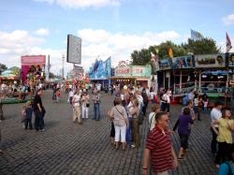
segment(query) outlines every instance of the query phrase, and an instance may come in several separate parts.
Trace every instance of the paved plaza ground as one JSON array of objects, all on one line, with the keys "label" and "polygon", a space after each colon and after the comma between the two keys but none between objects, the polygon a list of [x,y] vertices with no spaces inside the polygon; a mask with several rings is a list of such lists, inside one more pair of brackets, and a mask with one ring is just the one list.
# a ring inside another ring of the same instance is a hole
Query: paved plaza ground
[{"label": "paved plaza ground", "polygon": [[[110,123],[106,116],[107,111],[112,107],[113,101],[113,97],[102,92],[101,115],[101,121],[96,121],[89,119],[84,121],[82,125],[72,123],[72,109],[67,102],[67,97],[63,92],[61,103],[54,103],[51,98],[52,94],[52,90],[46,90],[42,96],[43,102],[47,111],[45,118],[46,130],[43,132],[37,132],[34,130],[29,130],[25,131],[20,123],[21,119],[21,108],[23,104],[4,105],[3,108],[5,120],[0,122],[1,132],[1,147],[3,153],[0,157],[0,175],[39,175],[43,174],[54,175],[60,174],[63,175],[67,174],[76,175],[135,175],[142,174],[142,160],[145,140],[148,127],[148,123],[145,119],[141,129],[141,149],[129,148],[125,151],[120,149],[116,150],[111,146],[109,138],[110,128]],[[217,174],[213,162],[214,157],[210,151],[211,134],[209,129],[210,123],[209,114],[202,114],[202,121],[196,121],[193,126],[189,144],[190,144],[189,150],[184,160],[179,161],[179,167],[172,173],[175,175],[208,175]],[[181,108],[180,104],[171,107],[171,115],[170,124],[172,128],[177,118]],[[178,134],[173,134],[172,137],[176,153],[179,149],[179,139]],[[90,107],[90,117],[93,116],[93,104]]]}]

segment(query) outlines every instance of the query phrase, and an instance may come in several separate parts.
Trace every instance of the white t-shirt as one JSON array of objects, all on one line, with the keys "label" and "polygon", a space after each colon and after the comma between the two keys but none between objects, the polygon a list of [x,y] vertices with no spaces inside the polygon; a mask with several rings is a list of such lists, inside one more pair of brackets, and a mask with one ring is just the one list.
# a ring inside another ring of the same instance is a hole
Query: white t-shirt
[{"label": "white t-shirt", "polygon": [[163,101],[164,99],[166,103],[170,103],[170,96],[169,95],[165,93],[162,97]]},{"label": "white t-shirt", "polygon": [[143,102],[143,97],[140,95],[138,95],[136,96],[139,103],[139,106],[138,106],[140,110],[141,108],[142,107],[144,103]]},{"label": "white t-shirt", "polygon": [[155,126],[156,124],[156,122],[155,118],[156,114],[155,112],[151,112],[149,115],[149,127],[151,131]]},{"label": "white t-shirt", "polygon": [[[211,111],[210,115],[211,119],[212,122],[216,120],[219,120],[222,116],[222,114],[220,110],[214,107]],[[216,127],[218,127],[217,123],[215,126]]]},{"label": "white t-shirt", "polygon": [[156,92],[152,92],[154,91],[150,92],[150,98],[151,100],[154,99],[155,96],[157,95]]},{"label": "white t-shirt", "polygon": [[72,99],[74,106],[80,106],[81,97],[80,93],[79,95],[77,94],[76,93],[73,97],[73,101]]}]

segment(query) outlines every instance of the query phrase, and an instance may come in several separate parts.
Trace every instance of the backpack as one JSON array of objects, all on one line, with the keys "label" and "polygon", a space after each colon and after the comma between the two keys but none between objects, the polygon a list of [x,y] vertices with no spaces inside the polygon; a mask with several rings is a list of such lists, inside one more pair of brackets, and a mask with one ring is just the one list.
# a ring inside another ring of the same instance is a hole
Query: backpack
[{"label": "backpack", "polygon": [[142,95],[143,100],[144,104],[146,102],[147,104],[148,100],[148,96],[146,92],[144,90],[141,95]]},{"label": "backpack", "polygon": [[142,111],[140,111],[138,115],[138,124],[141,125],[143,123],[144,119],[144,115]]}]

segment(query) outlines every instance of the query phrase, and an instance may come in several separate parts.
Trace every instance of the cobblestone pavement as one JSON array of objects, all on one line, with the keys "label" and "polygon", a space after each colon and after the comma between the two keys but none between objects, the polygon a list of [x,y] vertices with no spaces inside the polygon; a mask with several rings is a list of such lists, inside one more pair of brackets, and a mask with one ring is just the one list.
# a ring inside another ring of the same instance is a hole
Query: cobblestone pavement
[{"label": "cobblestone pavement", "polygon": [[[61,103],[54,103],[51,99],[52,90],[48,90],[44,92],[42,99],[47,111],[45,118],[46,131],[42,132],[37,132],[34,130],[29,130],[25,131],[20,123],[21,119],[21,108],[23,104],[3,105],[5,120],[0,123],[1,129],[1,148],[4,152],[0,156],[0,174],[29,175],[38,175],[43,174],[54,175],[58,174],[91,175],[136,175],[141,174],[142,160],[144,146],[147,130],[147,121],[146,119],[141,127],[141,149],[129,148],[125,151],[120,149],[116,150],[111,146],[109,138],[110,124],[106,116],[107,110],[113,105],[113,97],[103,93],[102,98],[101,109],[102,117],[100,121],[95,121],[90,119],[83,121],[82,125],[72,123],[72,110],[67,101],[67,97],[63,93]],[[193,127],[190,140],[190,149],[187,154],[185,160],[179,162],[179,167],[172,173],[175,175],[206,175],[217,174],[213,162],[214,158],[210,152],[210,146],[211,134],[209,128],[210,127],[208,114],[202,116],[202,121],[196,121]],[[181,107],[176,105],[171,107],[172,114],[170,122],[172,127],[174,124]],[[178,134],[173,134],[172,137],[175,149],[178,153],[179,145],[179,141]],[[91,104],[90,109],[90,116],[93,116],[93,107]]]}]

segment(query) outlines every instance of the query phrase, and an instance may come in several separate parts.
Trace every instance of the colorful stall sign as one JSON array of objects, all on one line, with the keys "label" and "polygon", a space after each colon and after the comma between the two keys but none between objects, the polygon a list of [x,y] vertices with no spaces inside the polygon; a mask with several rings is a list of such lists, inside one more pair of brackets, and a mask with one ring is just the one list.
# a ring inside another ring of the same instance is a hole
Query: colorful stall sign
[{"label": "colorful stall sign", "polygon": [[171,58],[167,58],[169,59],[159,60],[159,70],[162,70],[171,69],[171,61],[172,63]]},{"label": "colorful stall sign", "polygon": [[234,66],[234,53],[229,53],[228,56],[228,66],[233,68]]},{"label": "colorful stall sign", "polygon": [[225,66],[225,55],[223,54],[211,54],[207,55],[195,55],[195,67],[198,68],[224,68]]},{"label": "colorful stall sign", "polygon": [[132,74],[131,74],[132,76],[141,77],[150,77],[151,75],[151,66],[149,65],[145,65],[147,66],[132,66]]},{"label": "colorful stall sign", "polygon": [[171,68],[174,69],[189,68],[193,68],[194,66],[194,64],[193,57],[190,55],[186,56],[184,56],[176,57],[172,58],[172,63]]}]

